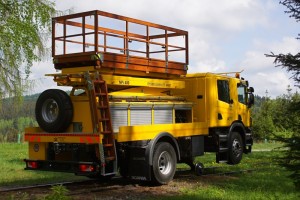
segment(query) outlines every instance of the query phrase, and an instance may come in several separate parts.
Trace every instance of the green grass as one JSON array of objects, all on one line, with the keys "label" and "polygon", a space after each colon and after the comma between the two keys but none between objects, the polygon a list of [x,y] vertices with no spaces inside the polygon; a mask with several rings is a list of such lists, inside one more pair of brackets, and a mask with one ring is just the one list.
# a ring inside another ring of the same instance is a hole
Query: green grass
[{"label": "green grass", "polygon": [[282,146],[283,148],[283,143],[278,142],[274,141],[269,141],[267,142],[262,142],[254,143],[253,148],[254,152],[256,150],[276,150],[281,148]]},{"label": "green grass", "polygon": [[80,177],[70,173],[46,172],[41,172],[24,170],[25,166],[24,158],[28,158],[28,147],[27,143],[20,144],[12,143],[0,143],[0,169],[1,167],[0,174],[0,186],[16,186],[37,184],[48,183],[62,181],[67,181],[87,179],[84,177]]}]

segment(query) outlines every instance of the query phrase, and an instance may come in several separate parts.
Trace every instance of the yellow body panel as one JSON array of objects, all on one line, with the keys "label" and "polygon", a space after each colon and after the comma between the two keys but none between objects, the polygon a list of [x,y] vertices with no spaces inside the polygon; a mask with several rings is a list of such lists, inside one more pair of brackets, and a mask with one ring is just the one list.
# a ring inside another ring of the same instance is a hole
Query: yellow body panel
[{"label": "yellow body panel", "polygon": [[184,81],[176,80],[152,79],[154,78],[141,78],[126,76],[120,76],[106,75],[102,75],[103,79],[105,80],[108,85],[122,85],[137,86],[144,87],[163,88],[184,88],[185,86]]},{"label": "yellow body panel", "polygon": [[[103,80],[105,80],[108,85],[125,86],[137,86],[141,87],[160,88],[183,88],[186,86],[185,85],[184,81],[180,80],[163,79],[151,78],[143,78],[127,76],[120,76],[107,74],[103,74],[102,76]],[[85,71],[75,73],[79,70],[78,69],[74,72],[75,71],[68,73],[52,74],[48,74],[45,76],[52,76],[54,77],[54,81],[56,81],[59,86],[67,85],[69,86],[80,85],[84,85],[86,84],[86,80],[84,78]],[[95,74],[90,73],[92,79],[94,75]],[[89,67],[87,67],[83,69],[89,69]]]},{"label": "yellow body panel", "polygon": [[29,149],[28,147],[29,153],[29,158],[32,160],[45,160],[46,158],[46,153],[47,143],[39,142],[29,142]]},{"label": "yellow body panel", "polygon": [[[92,123],[90,106],[88,97],[86,96],[71,96],[71,98],[73,105],[73,124],[74,122],[81,123],[82,125],[82,130],[79,132],[87,133],[91,133],[93,132],[93,128]],[[67,132],[74,132],[73,127],[74,126],[70,126]]]},{"label": "yellow body panel", "polygon": [[120,127],[119,132],[116,136],[117,141],[120,142],[134,141],[143,140],[150,140],[154,138],[159,134],[165,132],[169,133],[175,138],[188,136],[199,135],[208,135],[208,127],[206,123],[202,123],[200,122],[198,123],[189,123],[167,124],[146,125],[128,126],[124,126]]}]

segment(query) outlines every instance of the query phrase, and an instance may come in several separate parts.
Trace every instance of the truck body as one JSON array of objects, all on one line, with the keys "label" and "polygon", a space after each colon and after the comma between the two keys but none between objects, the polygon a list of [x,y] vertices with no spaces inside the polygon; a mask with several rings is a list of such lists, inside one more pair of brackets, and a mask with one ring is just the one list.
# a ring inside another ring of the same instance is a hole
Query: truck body
[{"label": "truck body", "polygon": [[71,88],[70,94],[58,89],[50,89],[43,92],[37,100],[35,112],[39,127],[30,127],[25,130],[25,139],[29,144],[29,158],[25,159],[26,169],[70,172],[80,175],[101,178],[110,177],[119,173],[124,177],[137,180],[152,181],[159,184],[166,184],[172,180],[176,170],[176,163],[185,163],[195,169],[194,158],[208,152],[216,152],[216,161],[231,164],[237,164],[241,161],[243,153],[251,153],[252,141],[250,108],[253,103],[253,88],[237,73],[218,74],[208,73],[187,74],[188,62],[188,33],[182,30],[100,11],[86,12],[53,18],[52,51],[54,66],[61,73],[49,74],[59,86],[66,86]]}]

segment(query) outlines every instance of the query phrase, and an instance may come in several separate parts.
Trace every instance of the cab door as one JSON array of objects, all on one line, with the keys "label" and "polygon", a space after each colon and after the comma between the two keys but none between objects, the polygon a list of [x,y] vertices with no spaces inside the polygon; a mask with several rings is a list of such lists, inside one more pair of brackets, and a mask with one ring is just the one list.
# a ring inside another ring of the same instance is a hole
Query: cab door
[{"label": "cab door", "polygon": [[247,106],[247,86],[241,83],[237,83],[237,94],[238,100],[237,98],[238,103],[237,116],[238,120],[244,122],[242,123],[246,126],[249,124],[247,124],[249,120],[247,120],[249,117],[249,110]]},{"label": "cab door", "polygon": [[217,126],[221,127],[224,126],[230,126],[233,120],[233,101],[231,96],[230,87],[230,80],[225,78],[217,78],[217,114]]}]

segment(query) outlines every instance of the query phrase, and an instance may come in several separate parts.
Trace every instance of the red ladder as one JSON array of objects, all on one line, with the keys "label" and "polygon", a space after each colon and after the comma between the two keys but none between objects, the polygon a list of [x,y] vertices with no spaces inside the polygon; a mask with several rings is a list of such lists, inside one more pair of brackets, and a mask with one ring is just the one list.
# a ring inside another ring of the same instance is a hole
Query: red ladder
[{"label": "red ladder", "polygon": [[116,160],[116,155],[115,142],[112,125],[108,95],[108,91],[106,83],[101,77],[94,80],[93,81],[95,100],[97,110],[96,119],[97,124],[100,124],[100,127],[98,128],[98,132],[103,135],[102,145],[103,145],[104,152],[105,162],[113,161]]}]

